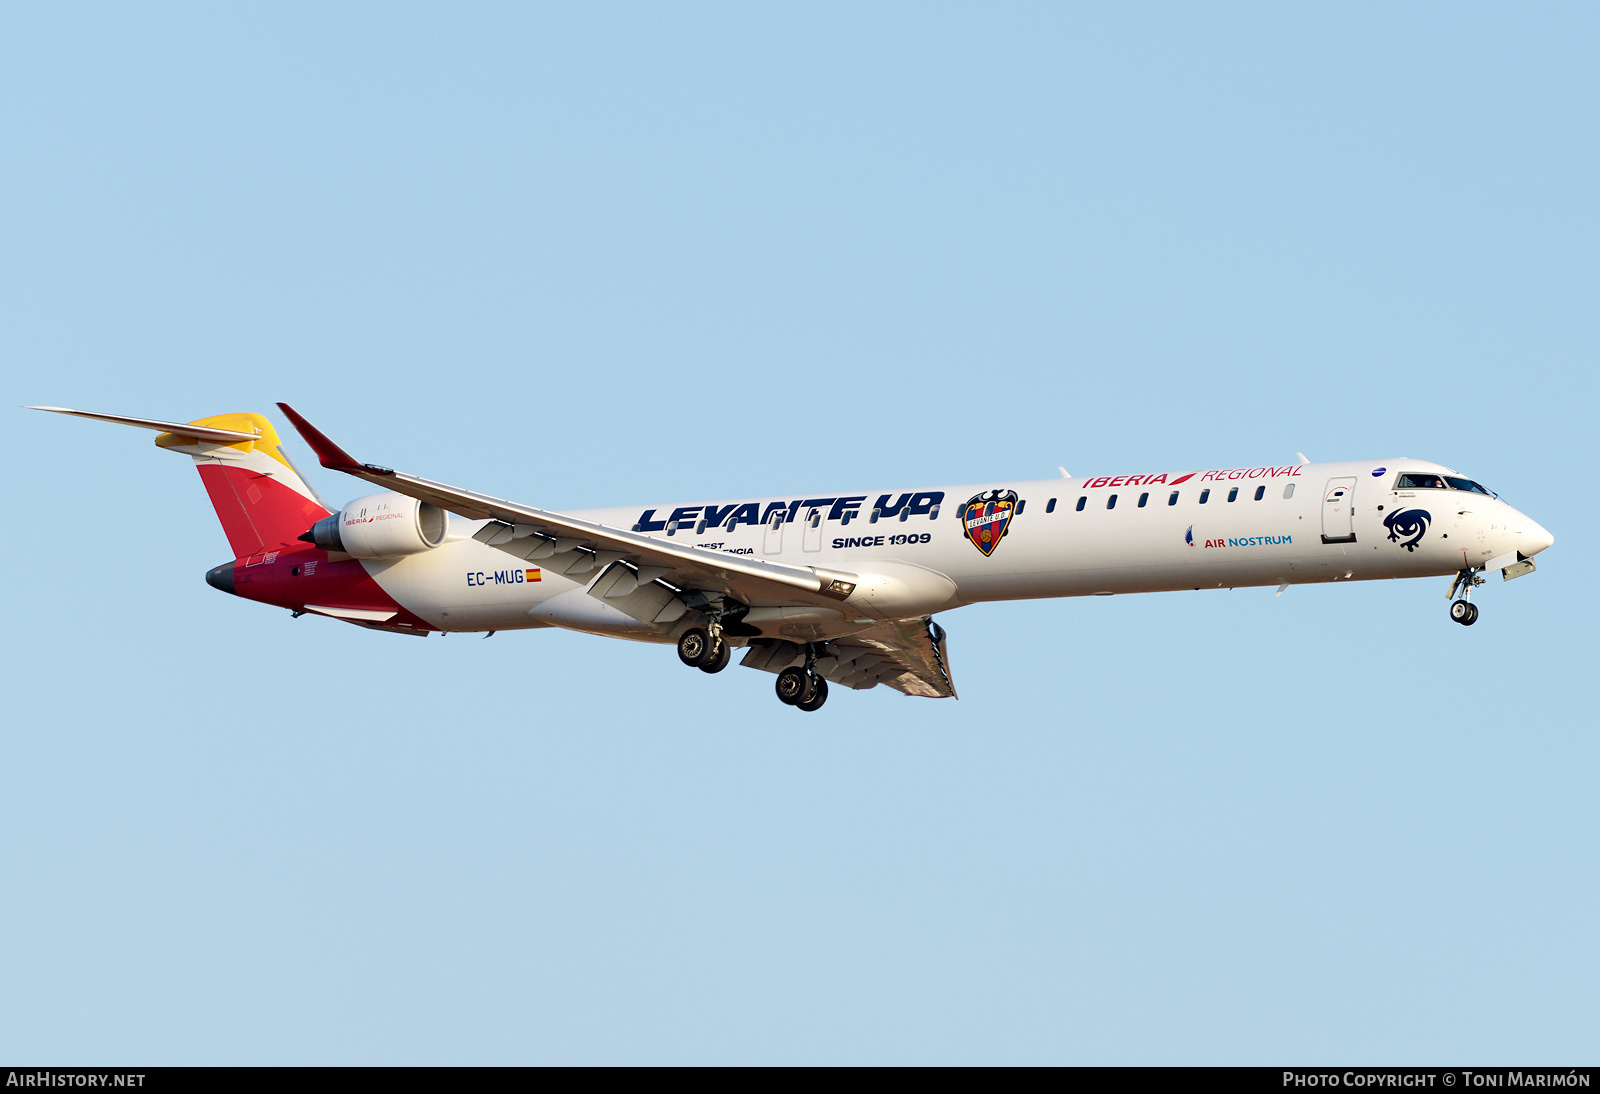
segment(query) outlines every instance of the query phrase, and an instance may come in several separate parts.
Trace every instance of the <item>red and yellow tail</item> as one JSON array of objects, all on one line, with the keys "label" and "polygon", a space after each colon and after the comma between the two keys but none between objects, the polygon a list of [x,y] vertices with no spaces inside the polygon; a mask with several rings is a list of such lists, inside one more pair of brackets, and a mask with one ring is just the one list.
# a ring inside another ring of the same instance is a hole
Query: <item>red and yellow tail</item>
[{"label": "red and yellow tail", "polygon": [[191,455],[235,556],[241,558],[282,546],[296,545],[296,538],[329,513],[281,449],[279,439],[270,421],[256,413],[235,413],[198,419],[188,425],[254,435],[252,439],[225,444],[174,431],[161,433],[154,441],[160,447]]}]

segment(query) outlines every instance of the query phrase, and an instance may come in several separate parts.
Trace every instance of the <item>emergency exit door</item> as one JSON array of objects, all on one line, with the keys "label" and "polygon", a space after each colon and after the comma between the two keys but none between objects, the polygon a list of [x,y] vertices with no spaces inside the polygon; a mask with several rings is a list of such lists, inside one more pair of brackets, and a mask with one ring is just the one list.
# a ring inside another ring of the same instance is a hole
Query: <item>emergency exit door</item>
[{"label": "emergency exit door", "polygon": [[1352,543],[1356,541],[1353,526],[1354,511],[1353,506],[1355,477],[1330,479],[1326,488],[1322,510],[1322,542],[1326,544],[1341,543]]},{"label": "emergency exit door", "polygon": [[821,550],[823,535],[823,511],[819,508],[813,508],[806,512],[803,534],[803,549],[808,552],[816,552]]},{"label": "emergency exit door", "polygon": [[782,508],[775,508],[769,514],[764,527],[763,540],[763,553],[770,555],[781,555],[783,547],[783,533],[787,515],[786,511]]}]

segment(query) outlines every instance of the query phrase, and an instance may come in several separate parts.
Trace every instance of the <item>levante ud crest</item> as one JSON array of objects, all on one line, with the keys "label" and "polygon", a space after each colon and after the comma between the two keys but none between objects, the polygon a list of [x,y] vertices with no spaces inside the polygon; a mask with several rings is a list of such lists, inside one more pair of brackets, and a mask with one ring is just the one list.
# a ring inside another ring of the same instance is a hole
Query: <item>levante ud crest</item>
[{"label": "levante ud crest", "polygon": [[992,555],[1004,535],[1016,511],[1018,496],[1013,490],[991,490],[972,497],[963,507],[961,517],[966,537],[986,556]]}]

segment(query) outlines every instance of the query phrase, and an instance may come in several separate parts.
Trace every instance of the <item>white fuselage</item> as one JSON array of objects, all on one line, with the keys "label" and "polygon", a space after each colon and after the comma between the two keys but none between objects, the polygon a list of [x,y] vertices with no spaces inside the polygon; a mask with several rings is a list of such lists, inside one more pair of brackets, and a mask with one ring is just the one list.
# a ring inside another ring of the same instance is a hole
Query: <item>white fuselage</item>
[{"label": "white fuselage", "polygon": [[[704,549],[861,575],[861,585],[839,612],[883,619],[923,615],[980,601],[1451,575],[1518,552],[1528,558],[1553,542],[1544,528],[1492,495],[1458,489],[1398,489],[1400,473],[1456,474],[1438,465],[1406,458],[886,490],[577,511],[573,517]],[[425,554],[363,563],[381,587],[408,610],[442,630],[472,631],[557,626],[652,641],[667,640],[661,632],[631,619],[583,592],[600,570],[563,577],[470,538],[484,523],[452,517],[448,541]],[[992,513],[982,513],[983,497],[1011,497]]]}]

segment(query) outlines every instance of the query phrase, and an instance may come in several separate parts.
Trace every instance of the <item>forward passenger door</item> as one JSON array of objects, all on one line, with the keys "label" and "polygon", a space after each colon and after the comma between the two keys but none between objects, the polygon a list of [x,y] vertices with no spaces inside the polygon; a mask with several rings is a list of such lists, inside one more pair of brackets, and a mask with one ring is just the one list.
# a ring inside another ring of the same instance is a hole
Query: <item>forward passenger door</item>
[{"label": "forward passenger door", "polygon": [[1326,487],[1322,511],[1322,543],[1327,544],[1356,542],[1353,527],[1353,510],[1355,478],[1351,477],[1331,478]]}]

